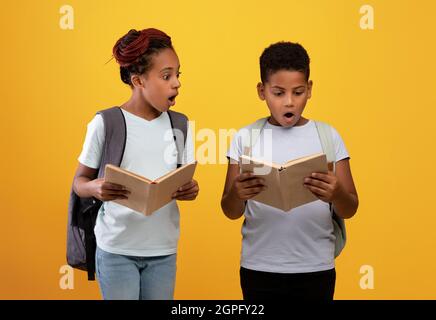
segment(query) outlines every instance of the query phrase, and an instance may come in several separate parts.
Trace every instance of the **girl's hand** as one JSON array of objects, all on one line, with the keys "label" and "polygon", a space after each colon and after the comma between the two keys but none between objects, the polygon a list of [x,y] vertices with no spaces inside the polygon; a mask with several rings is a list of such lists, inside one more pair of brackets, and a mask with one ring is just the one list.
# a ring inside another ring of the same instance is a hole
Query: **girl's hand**
[{"label": "girl's hand", "polygon": [[95,179],[88,182],[88,186],[93,197],[94,197],[102,201],[109,201],[119,199],[127,199],[130,192],[125,187],[120,185],[107,182],[104,181],[104,178],[98,178],[100,179]]},{"label": "girl's hand", "polygon": [[263,191],[268,187],[265,185],[265,181],[262,177],[254,176],[252,172],[247,172],[238,175],[234,181],[230,192],[234,195],[241,200],[247,200],[252,198],[258,194]]},{"label": "girl's hand", "polygon": [[172,194],[173,199],[180,200],[195,200],[199,192],[199,188],[198,184],[196,180],[190,180],[192,181],[188,183],[179,188],[176,192]]},{"label": "girl's hand", "polygon": [[341,196],[345,192],[339,181],[332,171],[328,171],[327,175],[326,173],[312,173],[311,176],[304,179],[304,186],[308,188],[313,194],[321,200],[329,203],[334,201]]}]

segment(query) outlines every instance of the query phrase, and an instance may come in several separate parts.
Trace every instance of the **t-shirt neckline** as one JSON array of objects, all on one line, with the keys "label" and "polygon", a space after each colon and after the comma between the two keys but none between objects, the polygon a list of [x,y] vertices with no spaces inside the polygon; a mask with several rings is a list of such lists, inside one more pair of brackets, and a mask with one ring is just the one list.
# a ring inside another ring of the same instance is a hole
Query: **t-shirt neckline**
[{"label": "t-shirt neckline", "polygon": [[162,117],[165,112],[161,112],[161,114],[155,118],[151,120],[148,120],[138,116],[122,108],[120,108],[124,114],[132,118],[137,120],[142,121],[149,124],[156,121]]},{"label": "t-shirt neckline", "polygon": [[308,119],[308,121],[306,124],[298,126],[286,127],[274,125],[272,124],[267,120],[265,127],[268,127],[269,129],[286,130],[290,130],[292,129],[297,130],[301,130],[307,128],[311,125],[313,121],[310,119]]}]

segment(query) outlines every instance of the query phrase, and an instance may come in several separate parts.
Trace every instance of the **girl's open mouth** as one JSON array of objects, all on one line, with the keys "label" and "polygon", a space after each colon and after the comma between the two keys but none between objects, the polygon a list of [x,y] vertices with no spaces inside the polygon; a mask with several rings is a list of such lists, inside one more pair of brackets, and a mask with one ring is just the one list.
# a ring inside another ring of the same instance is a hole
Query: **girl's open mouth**
[{"label": "girl's open mouth", "polygon": [[287,118],[292,118],[292,117],[294,114],[290,112],[286,113],[283,115]]},{"label": "girl's open mouth", "polygon": [[170,97],[169,96],[168,100],[171,106],[175,104],[175,99],[177,95],[175,95]]}]

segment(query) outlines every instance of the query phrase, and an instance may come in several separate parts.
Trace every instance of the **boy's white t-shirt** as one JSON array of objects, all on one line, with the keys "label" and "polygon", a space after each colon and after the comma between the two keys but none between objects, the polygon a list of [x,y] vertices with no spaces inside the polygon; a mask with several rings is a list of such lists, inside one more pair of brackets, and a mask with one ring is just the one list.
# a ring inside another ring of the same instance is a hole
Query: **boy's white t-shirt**
[{"label": "boy's white t-shirt", "polygon": [[[260,271],[280,273],[300,273],[321,271],[335,268],[334,257],[335,237],[333,231],[332,217],[329,208],[329,204],[319,200],[309,203],[286,212],[253,200],[248,200],[244,213],[245,219],[242,228],[242,245],[241,266],[245,268]],[[317,153],[323,152],[314,121],[309,120],[305,125],[288,128],[273,125],[267,122],[252,150],[252,156],[257,159],[283,164],[287,161]],[[252,125],[243,128],[235,134],[228,152],[227,156],[237,161],[243,153],[242,142],[243,129],[246,133]],[[340,136],[336,130],[332,128],[333,141],[336,154],[336,162],[350,157]]]},{"label": "boy's white t-shirt", "polygon": [[[111,253],[135,256],[158,256],[176,253],[179,236],[179,210],[175,199],[168,204],[156,211],[152,215],[147,216],[110,201],[104,202],[98,214],[94,231],[96,236],[97,244],[101,249]],[[168,113],[164,112],[155,119],[148,121],[122,109],[125,118],[127,131],[125,150],[120,167],[146,177],[153,180],[177,168],[177,151],[172,132]],[[101,115],[97,114],[87,126],[87,131],[82,151],[78,159],[80,163],[88,167],[96,169],[99,167],[105,138],[104,122]],[[194,155],[191,129],[188,127],[184,159],[189,163],[194,161]]]}]

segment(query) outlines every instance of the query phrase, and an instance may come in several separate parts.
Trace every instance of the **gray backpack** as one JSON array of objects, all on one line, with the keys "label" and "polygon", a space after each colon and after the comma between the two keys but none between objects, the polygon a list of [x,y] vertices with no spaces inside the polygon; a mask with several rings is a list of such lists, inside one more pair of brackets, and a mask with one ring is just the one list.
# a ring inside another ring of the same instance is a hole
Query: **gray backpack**
[{"label": "gray backpack", "polygon": [[[315,123],[323,151],[326,155],[327,161],[333,163],[333,172],[335,172],[335,168],[336,156],[333,143],[331,128],[328,124],[318,121],[314,121]],[[335,258],[340,254],[344,247],[346,242],[346,232],[344,219],[340,218],[334,211],[332,204],[330,202],[330,208],[334,230],[335,239],[335,252],[334,254]],[[250,130],[244,135],[242,135],[242,144],[244,155],[251,155],[251,151],[268,119],[268,117],[257,120],[253,125],[250,126]]]},{"label": "gray backpack", "polygon": [[[95,280],[95,262],[96,240],[94,233],[94,228],[98,212],[103,202],[94,198],[81,198],[71,189],[68,210],[67,241],[67,263],[74,268],[87,271],[89,280]],[[98,172],[95,178],[103,178],[106,164],[120,165],[123,157],[126,141],[126,125],[123,113],[119,107],[114,107],[97,112],[103,117],[105,132],[105,141],[102,153],[102,157]],[[169,110],[168,113],[178,154],[177,167],[181,167],[187,133],[188,118],[183,114]]]}]

